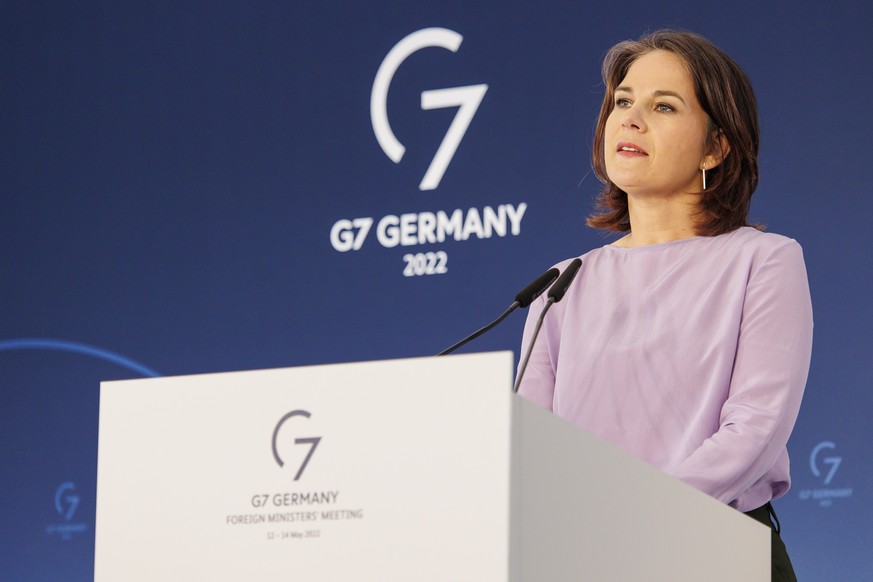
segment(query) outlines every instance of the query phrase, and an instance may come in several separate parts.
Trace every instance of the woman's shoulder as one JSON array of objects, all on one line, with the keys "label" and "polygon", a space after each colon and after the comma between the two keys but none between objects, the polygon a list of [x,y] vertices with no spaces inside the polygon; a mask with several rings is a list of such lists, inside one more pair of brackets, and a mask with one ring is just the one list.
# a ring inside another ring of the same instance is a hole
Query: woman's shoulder
[{"label": "woman's shoulder", "polygon": [[786,274],[793,273],[805,273],[805,264],[802,247],[795,239],[779,234],[762,231],[752,227],[743,227],[731,232],[717,236],[719,244],[715,245],[711,257],[722,264],[732,264],[752,274],[773,270]]},{"label": "woman's shoulder", "polygon": [[713,238],[722,239],[725,247],[733,247],[744,254],[750,254],[761,258],[765,258],[772,255],[785,253],[802,255],[801,245],[794,239],[784,235],[764,231],[751,227],[742,227],[728,233]]},{"label": "woman's shoulder", "polygon": [[715,238],[723,238],[734,241],[741,244],[754,246],[767,249],[772,249],[784,246],[789,246],[798,245],[796,240],[787,236],[770,232],[763,231],[749,226],[740,228]]}]

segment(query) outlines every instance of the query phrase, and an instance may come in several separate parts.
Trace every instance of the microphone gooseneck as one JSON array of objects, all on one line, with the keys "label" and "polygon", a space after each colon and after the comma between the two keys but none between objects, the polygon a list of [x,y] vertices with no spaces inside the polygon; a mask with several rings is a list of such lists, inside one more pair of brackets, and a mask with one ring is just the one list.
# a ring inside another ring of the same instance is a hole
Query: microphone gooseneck
[{"label": "microphone gooseneck", "polygon": [[559,271],[555,268],[551,268],[536,279],[516,294],[515,300],[496,320],[474,332],[468,336],[437,354],[439,356],[450,354],[459,348],[482,335],[496,326],[500,323],[510,314],[519,307],[525,308],[545,291],[554,282],[558,279]]}]

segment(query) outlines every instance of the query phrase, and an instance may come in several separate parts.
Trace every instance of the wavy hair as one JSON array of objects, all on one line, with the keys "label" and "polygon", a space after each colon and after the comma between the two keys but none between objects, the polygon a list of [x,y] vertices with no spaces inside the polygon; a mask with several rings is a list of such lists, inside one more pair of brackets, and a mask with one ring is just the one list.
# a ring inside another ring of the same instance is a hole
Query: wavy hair
[{"label": "wavy hair", "polygon": [[720,147],[722,135],[730,146],[728,154],[717,167],[707,171],[707,189],[701,191],[697,219],[697,234],[707,236],[722,234],[748,224],[748,216],[752,194],[758,185],[758,169],[759,127],[756,99],[749,79],[736,62],[706,38],[694,33],[672,30],[661,30],[646,35],[635,41],[631,40],[620,42],[610,49],[603,61],[602,70],[605,92],[596,126],[593,144],[593,169],[604,186],[597,199],[595,212],[587,218],[590,227],[615,231],[630,231],[627,194],[608,179],[605,165],[604,138],[606,121],[614,107],[614,94],[630,67],[639,57],[656,50],[665,50],[677,55],[684,63],[691,77],[699,103],[709,118],[715,147]]}]

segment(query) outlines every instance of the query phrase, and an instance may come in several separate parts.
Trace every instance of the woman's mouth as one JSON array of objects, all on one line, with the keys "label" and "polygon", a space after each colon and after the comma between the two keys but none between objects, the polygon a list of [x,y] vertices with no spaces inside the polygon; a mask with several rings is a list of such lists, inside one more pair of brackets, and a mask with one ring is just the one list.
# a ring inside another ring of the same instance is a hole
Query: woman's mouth
[{"label": "woman's mouth", "polygon": [[637,145],[633,143],[629,142],[619,142],[617,145],[616,151],[621,154],[637,156],[635,155],[648,155],[647,152]]}]

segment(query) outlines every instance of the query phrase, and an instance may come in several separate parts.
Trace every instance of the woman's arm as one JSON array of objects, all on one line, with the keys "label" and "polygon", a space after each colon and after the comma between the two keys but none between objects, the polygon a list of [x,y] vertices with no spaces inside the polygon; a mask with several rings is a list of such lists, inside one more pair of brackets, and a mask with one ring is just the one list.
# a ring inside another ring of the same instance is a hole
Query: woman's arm
[{"label": "woman's arm", "polygon": [[[800,246],[791,239],[770,252],[749,276],[729,393],[721,412],[718,430],[673,471],[676,477],[726,503],[742,506],[741,496],[772,469],[783,452],[797,417],[807,377],[811,353],[813,320],[807,277]],[[786,483],[772,483],[777,495],[783,493]]]},{"label": "woman's arm", "polygon": [[[521,396],[548,410],[553,410],[556,362],[560,340],[559,333],[555,333],[558,327],[554,325],[554,317],[546,317],[536,341],[520,386],[518,392]],[[545,305],[545,293],[532,302],[529,307],[521,345],[521,359],[522,361],[533,339],[533,333],[538,319]],[[550,311],[549,316],[556,315]],[[557,310],[555,305],[552,310]]]}]

